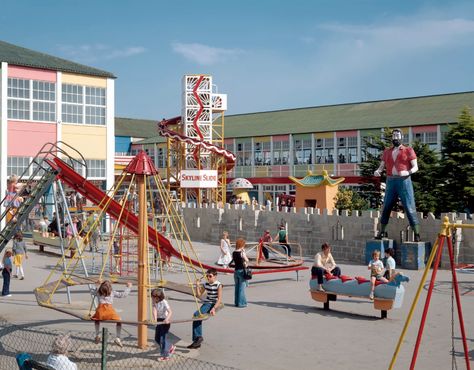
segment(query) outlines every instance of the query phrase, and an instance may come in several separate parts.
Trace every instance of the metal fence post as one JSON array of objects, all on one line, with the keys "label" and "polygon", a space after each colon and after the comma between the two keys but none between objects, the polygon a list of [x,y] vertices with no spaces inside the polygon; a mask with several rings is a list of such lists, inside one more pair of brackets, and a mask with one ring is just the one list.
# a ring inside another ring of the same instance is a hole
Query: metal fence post
[{"label": "metal fence post", "polygon": [[107,366],[107,353],[108,333],[108,329],[104,327],[102,331],[102,343],[101,362],[101,370],[106,370]]}]

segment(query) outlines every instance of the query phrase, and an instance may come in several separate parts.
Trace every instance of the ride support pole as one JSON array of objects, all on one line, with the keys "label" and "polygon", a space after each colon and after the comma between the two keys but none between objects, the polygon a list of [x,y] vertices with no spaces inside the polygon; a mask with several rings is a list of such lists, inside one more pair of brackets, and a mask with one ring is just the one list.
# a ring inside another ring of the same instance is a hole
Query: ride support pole
[{"label": "ride support pole", "polygon": [[[148,242],[147,233],[148,229],[147,216],[146,191],[144,175],[137,175],[139,207],[138,222],[139,220],[138,229],[138,323],[144,323],[147,319],[147,253]],[[145,324],[138,324],[138,347],[144,350],[147,346],[147,327]]]},{"label": "ride support pole", "polygon": [[440,235],[439,239],[440,239],[436,258],[429,287],[421,320],[416,342],[410,366],[410,370],[413,370],[415,367],[417,357],[422,337],[427,315],[434,285],[439,264],[441,259],[442,251],[444,243],[446,236]]},{"label": "ride support pole", "polygon": [[392,357],[391,361],[389,365],[389,370],[393,369],[403,341],[409,326],[420,296],[421,292],[423,289],[427,276],[437,252],[439,244],[439,236],[438,236],[431,251],[430,255],[417,290],[408,315],[406,320],[401,334],[397,343],[397,345]]},{"label": "ride support pole", "polygon": [[457,276],[454,263],[454,258],[453,247],[451,238],[448,238],[448,243],[447,243],[449,255],[451,269],[452,275],[452,283],[454,288],[457,306],[458,316],[462,338],[466,367],[467,370],[470,370],[469,352],[467,344],[465,329],[462,310],[458,283]]}]

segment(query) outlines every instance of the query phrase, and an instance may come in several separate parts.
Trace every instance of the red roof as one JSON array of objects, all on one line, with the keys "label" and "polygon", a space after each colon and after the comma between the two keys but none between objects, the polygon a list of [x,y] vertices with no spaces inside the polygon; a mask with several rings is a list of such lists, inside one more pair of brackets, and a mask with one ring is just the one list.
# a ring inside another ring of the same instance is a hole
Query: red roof
[{"label": "red roof", "polygon": [[158,173],[151,159],[144,151],[140,151],[130,162],[125,169],[125,171],[131,174],[144,175],[154,175]]}]

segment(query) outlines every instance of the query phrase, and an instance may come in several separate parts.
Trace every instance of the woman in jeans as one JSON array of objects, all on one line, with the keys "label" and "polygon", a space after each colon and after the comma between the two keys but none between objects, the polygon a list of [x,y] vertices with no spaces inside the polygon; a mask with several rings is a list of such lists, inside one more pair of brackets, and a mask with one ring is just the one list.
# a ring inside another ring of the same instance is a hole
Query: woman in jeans
[{"label": "woman in jeans", "polygon": [[245,287],[247,286],[247,282],[244,278],[244,269],[249,260],[245,252],[245,245],[246,243],[244,239],[240,238],[236,242],[236,248],[232,255],[235,266],[234,274],[235,288],[234,303],[236,307],[240,307],[242,308],[247,306],[247,302],[245,294]]}]

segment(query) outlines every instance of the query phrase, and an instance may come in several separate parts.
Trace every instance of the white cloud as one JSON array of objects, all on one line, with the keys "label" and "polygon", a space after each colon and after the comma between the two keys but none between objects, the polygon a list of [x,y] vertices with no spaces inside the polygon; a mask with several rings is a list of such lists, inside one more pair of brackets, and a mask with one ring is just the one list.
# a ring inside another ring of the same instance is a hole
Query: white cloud
[{"label": "white cloud", "polygon": [[348,86],[355,81],[360,81],[365,78],[370,79],[377,73],[387,74],[398,65],[406,65],[410,60],[413,67],[418,61],[433,57],[432,62],[436,64],[436,60],[441,55],[452,55],[453,51],[464,48],[471,49],[473,45],[474,33],[474,21],[466,18],[440,18],[428,17],[418,14],[417,16],[394,19],[383,24],[361,25],[334,23],[320,25],[319,28],[322,33],[318,34],[318,42],[314,44],[310,59],[305,66],[312,72],[314,84],[328,88],[334,88]]},{"label": "white cloud", "polygon": [[335,23],[322,25],[320,28],[342,38],[357,38],[365,44],[369,46],[385,46],[382,50],[386,49],[398,51],[411,50],[425,50],[435,48],[440,48],[469,41],[474,34],[474,21],[469,19],[456,18],[450,19],[428,19],[406,18],[388,25],[359,26],[339,24]]},{"label": "white cloud", "polygon": [[230,49],[218,48],[202,44],[196,43],[184,43],[174,42],[172,46],[173,51],[181,55],[187,59],[191,61],[195,62],[201,65],[212,65],[224,61],[237,55],[243,52],[242,50],[238,49]]},{"label": "white cloud", "polygon": [[146,52],[147,49],[141,46],[136,46],[121,48],[115,48],[111,46],[102,44],[84,44],[79,46],[71,45],[60,45],[59,48],[66,58],[70,58],[79,62],[87,63],[128,57],[140,54]]}]

